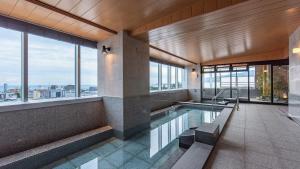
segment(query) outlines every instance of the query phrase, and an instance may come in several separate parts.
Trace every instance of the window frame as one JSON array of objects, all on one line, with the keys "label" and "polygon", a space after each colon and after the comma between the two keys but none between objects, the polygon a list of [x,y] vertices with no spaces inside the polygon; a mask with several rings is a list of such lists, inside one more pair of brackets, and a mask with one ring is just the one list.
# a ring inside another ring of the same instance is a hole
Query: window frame
[{"label": "window frame", "polygon": [[[185,75],[184,77],[185,68],[183,67],[178,66],[171,64],[162,63],[157,61],[150,60],[149,63],[149,71],[150,69],[150,63],[152,62],[158,64],[158,79],[159,83],[158,90],[150,90],[150,86],[149,89],[150,93],[161,92],[167,91],[180,90],[185,89],[185,84],[184,86],[185,80]],[[162,68],[163,66],[167,66],[167,81],[168,89],[163,89],[162,86]],[[175,69],[175,88],[172,88],[171,90],[171,68],[174,67]],[[182,78],[181,76],[182,82],[181,82],[182,87],[179,87],[178,78],[179,72],[178,74],[179,69],[182,69]]]},{"label": "window frame", "polygon": [[[248,74],[248,96],[247,100],[241,100],[239,101],[248,103],[267,104],[282,105],[286,105],[289,103],[281,103],[274,101],[274,80],[273,73],[274,66],[280,66],[285,65],[289,66],[289,62],[288,59],[281,59],[281,60],[261,61],[244,63],[246,62],[240,63],[235,63],[227,64],[225,65],[230,65],[230,70],[228,71],[217,71],[218,66],[222,67],[225,64],[215,65],[203,65],[201,71],[202,69],[201,76],[201,98],[204,100],[209,100],[212,98],[206,98],[205,99],[203,90],[204,88],[203,84],[204,82],[203,78],[205,73],[211,73],[215,74],[215,81],[217,81],[217,73],[225,72],[229,72],[230,74],[230,81],[232,81],[232,73],[241,72],[247,72]],[[253,66],[257,66],[260,65],[269,65],[270,67],[270,74],[271,72],[270,79],[271,97],[271,101],[267,102],[263,102],[250,100],[250,69],[249,67]],[[204,71],[205,68],[215,68],[214,71]],[[230,94],[232,98],[232,84],[230,84]],[[215,96],[217,93],[217,86],[215,83]]]},{"label": "window frame", "polygon": [[[73,104],[73,101],[77,103],[78,102],[85,102],[85,100],[95,99],[100,100],[99,92],[95,95],[81,97],[80,92],[81,88],[80,84],[81,74],[80,68],[81,64],[80,59],[81,52],[80,49],[81,45],[79,44],[67,42],[75,46],[75,54],[74,58],[75,66],[75,75],[74,73],[75,79],[75,97],[66,97],[46,99],[34,100],[29,101],[28,96],[29,90],[28,71],[29,65],[28,61],[29,61],[28,55],[29,41],[28,37],[30,33],[23,31],[13,30],[21,33],[21,73],[20,71],[21,77],[21,87],[20,91],[21,99],[16,101],[8,102],[1,102],[0,105],[4,112],[7,108],[7,110],[15,110],[23,109],[25,103],[27,108],[44,107],[54,105],[69,104],[67,103]],[[32,35],[38,36],[43,38],[47,38],[59,41],[61,40],[44,36],[34,34]],[[86,47],[97,50],[97,48],[93,48],[87,45]],[[97,89],[99,85],[98,82],[98,74],[97,77]],[[8,28],[3,29],[14,30],[9,28]],[[98,66],[98,59],[97,64]],[[66,41],[61,41],[64,42]]]}]

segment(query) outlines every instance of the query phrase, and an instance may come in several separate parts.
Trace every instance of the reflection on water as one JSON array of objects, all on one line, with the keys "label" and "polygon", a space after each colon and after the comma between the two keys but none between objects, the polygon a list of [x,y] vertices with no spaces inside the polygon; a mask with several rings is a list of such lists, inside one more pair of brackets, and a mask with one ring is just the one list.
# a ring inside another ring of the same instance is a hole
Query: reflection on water
[{"label": "reflection on water", "polygon": [[188,113],[187,113],[178,117],[155,128],[150,131],[150,157],[151,157],[159,151],[166,146],[175,139],[179,135],[184,131],[188,129]]},{"label": "reflection on water", "polygon": [[190,128],[199,126],[202,123],[212,123],[220,113],[221,112],[204,111],[200,112],[197,110],[190,110],[192,111],[187,111],[187,113],[185,113],[176,117],[176,114],[179,112],[175,112],[171,114],[167,117],[165,118],[171,118],[169,117],[175,116],[175,118],[172,119],[167,122],[162,124],[155,128],[150,130],[150,157],[151,157],[165,147],[176,138],[185,131]]},{"label": "reflection on water", "polygon": [[183,152],[178,145],[178,139],[175,139],[186,130],[190,128],[199,126],[202,123],[212,123],[221,112],[214,112],[205,109],[187,108],[181,108],[173,112],[151,122],[151,129],[140,133],[126,141],[115,138],[113,138],[95,145],[86,149],[81,152],[71,155],[61,160],[51,164],[42,169],[114,169],[122,168],[123,169],[138,169],[161,168],[175,151],[178,156],[178,152],[183,153]]}]

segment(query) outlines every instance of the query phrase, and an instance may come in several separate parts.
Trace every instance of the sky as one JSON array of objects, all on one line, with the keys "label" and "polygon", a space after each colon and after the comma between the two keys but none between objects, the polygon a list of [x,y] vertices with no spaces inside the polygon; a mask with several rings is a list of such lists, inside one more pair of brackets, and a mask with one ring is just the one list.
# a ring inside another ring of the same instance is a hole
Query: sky
[{"label": "sky", "polygon": [[[29,59],[29,85],[50,85],[54,84],[59,85],[75,85],[75,45],[73,44],[33,35],[29,35],[29,45],[28,49]],[[21,33],[16,31],[0,28],[0,87],[5,83],[9,85],[20,85],[21,81]],[[97,85],[97,50],[85,47],[81,47],[81,85]]]}]

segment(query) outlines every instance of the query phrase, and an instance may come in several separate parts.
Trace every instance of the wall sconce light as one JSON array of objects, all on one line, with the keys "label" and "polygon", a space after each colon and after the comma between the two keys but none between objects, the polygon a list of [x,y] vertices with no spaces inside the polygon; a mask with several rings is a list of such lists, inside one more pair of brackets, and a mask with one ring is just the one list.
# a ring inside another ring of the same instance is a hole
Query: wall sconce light
[{"label": "wall sconce light", "polygon": [[104,44],[102,47],[102,52],[103,54],[107,54],[111,51],[111,47],[106,47]]},{"label": "wall sconce light", "polygon": [[295,54],[300,53],[300,48],[293,48],[293,52],[292,50],[293,54]]},{"label": "wall sconce light", "polygon": [[198,73],[197,73],[195,68],[192,68],[192,73],[196,73],[198,79],[199,76]]}]

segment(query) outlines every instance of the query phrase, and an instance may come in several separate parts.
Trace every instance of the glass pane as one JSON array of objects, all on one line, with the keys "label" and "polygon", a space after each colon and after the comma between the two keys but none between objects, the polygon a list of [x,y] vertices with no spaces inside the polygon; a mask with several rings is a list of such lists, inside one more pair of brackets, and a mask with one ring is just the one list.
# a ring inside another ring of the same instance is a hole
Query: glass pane
[{"label": "glass pane", "polygon": [[170,78],[171,82],[170,85],[170,89],[175,89],[176,87],[176,68],[172,66],[170,67],[171,73],[171,80]]},{"label": "glass pane", "polygon": [[97,95],[97,49],[94,49],[85,47],[81,47],[81,91],[81,96],[93,96]]},{"label": "glass pane", "polygon": [[150,62],[150,91],[154,91],[159,90],[159,64],[154,62]]},{"label": "glass pane", "polygon": [[203,76],[203,98],[206,98],[211,99],[215,94],[215,73],[206,73],[202,74]]},{"label": "glass pane", "polygon": [[289,66],[287,65],[283,65],[281,66],[273,66],[273,102],[276,103],[288,103],[288,88],[289,70]]},{"label": "glass pane", "polygon": [[169,88],[169,81],[168,83],[169,75],[169,66],[167,65],[162,64],[162,87],[161,85],[162,90],[170,89]]},{"label": "glass pane", "polygon": [[230,69],[230,65],[218,65],[217,67],[216,65],[216,70],[219,71],[229,71]]},{"label": "glass pane", "polygon": [[203,66],[203,70],[202,68],[203,72],[212,72],[216,69],[215,68],[214,66]]},{"label": "glass pane", "polygon": [[271,78],[270,65],[254,65],[256,66],[251,66],[249,67],[250,77],[250,101],[269,102],[271,101]]},{"label": "glass pane", "polygon": [[0,28],[0,61],[1,59],[0,66],[0,102],[15,101],[20,100],[21,94],[21,33],[16,31],[13,31],[8,29]]},{"label": "glass pane", "polygon": [[40,99],[45,99],[67,97],[75,97],[75,46],[76,45],[34,35],[29,35],[28,51],[29,55],[29,94],[29,98],[37,100]]},{"label": "glass pane", "polygon": [[180,68],[178,68],[178,88],[183,88],[183,82],[184,76],[183,78],[184,73],[184,69]]},{"label": "glass pane", "polygon": [[240,72],[232,72],[232,97],[235,98],[237,97],[237,90],[239,90],[239,98],[242,100],[248,100],[248,71],[242,71]]},{"label": "glass pane", "polygon": [[230,98],[230,72],[224,72],[220,73],[216,73],[216,83],[217,93],[218,93],[222,90],[224,90],[222,94],[220,95],[221,99],[222,97],[225,98]]},{"label": "glass pane", "polygon": [[232,70],[235,71],[247,70],[247,65],[245,64],[235,64],[233,65],[232,66]]}]

